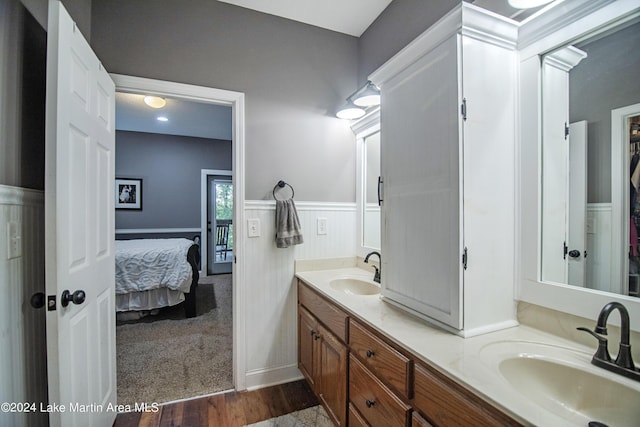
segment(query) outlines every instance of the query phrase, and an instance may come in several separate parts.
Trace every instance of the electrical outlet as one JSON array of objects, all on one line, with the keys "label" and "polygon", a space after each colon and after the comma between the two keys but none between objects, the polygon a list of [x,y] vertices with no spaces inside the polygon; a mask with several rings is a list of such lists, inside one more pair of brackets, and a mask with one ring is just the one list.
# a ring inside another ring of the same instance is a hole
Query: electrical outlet
[{"label": "electrical outlet", "polygon": [[260,219],[256,218],[252,219],[247,219],[248,235],[248,237],[260,237],[261,234]]},{"label": "electrical outlet", "polygon": [[10,259],[17,258],[22,256],[22,237],[20,232],[21,228],[20,223],[13,221],[7,222],[7,258]]},{"label": "electrical outlet", "polygon": [[318,217],[317,220],[317,234],[320,235],[326,235],[327,233],[327,218],[322,217]]}]

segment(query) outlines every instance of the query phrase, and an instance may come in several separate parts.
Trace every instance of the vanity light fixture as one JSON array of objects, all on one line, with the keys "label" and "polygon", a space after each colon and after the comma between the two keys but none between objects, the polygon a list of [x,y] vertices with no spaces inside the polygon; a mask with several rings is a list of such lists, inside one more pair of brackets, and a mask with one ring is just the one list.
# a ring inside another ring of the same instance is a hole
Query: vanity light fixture
[{"label": "vanity light fixture", "polygon": [[350,98],[347,98],[347,103],[340,107],[337,111],[336,116],[341,119],[345,119],[350,120],[359,118],[365,115],[365,109],[361,107],[356,106]]},{"label": "vanity light fixture", "polygon": [[355,96],[353,99],[354,104],[361,107],[367,107],[380,105],[380,90],[369,80],[363,88],[356,92]]},{"label": "vanity light fixture", "polygon": [[366,108],[379,105],[380,103],[380,91],[372,82],[368,81],[365,85],[352,94],[347,99],[347,103],[338,109],[336,116],[342,119],[356,119],[364,116],[366,112]]},{"label": "vanity light fixture", "polygon": [[144,101],[149,107],[157,109],[162,108],[166,105],[166,100],[163,98],[155,96],[144,96]]},{"label": "vanity light fixture", "polygon": [[509,5],[517,9],[526,9],[538,7],[549,3],[554,0],[508,0]]}]

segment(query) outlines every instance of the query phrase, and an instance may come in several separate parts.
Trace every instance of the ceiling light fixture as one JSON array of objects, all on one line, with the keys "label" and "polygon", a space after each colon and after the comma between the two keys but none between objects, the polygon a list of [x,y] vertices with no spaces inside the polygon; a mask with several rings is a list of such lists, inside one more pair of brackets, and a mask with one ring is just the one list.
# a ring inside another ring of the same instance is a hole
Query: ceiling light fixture
[{"label": "ceiling light fixture", "polygon": [[549,3],[554,0],[508,0],[509,5],[517,9],[526,9],[538,7]]},{"label": "ceiling light fixture", "polygon": [[164,116],[159,116],[158,115],[157,120],[163,122],[168,122],[168,118]]},{"label": "ceiling light fixture", "polygon": [[380,103],[380,91],[372,82],[368,81],[365,85],[349,96],[346,103],[338,109],[336,115],[338,118],[351,120],[360,118],[366,114],[366,108],[379,105]]},{"label": "ceiling light fixture", "polygon": [[166,105],[166,101],[164,98],[153,96],[144,96],[144,101],[149,107],[157,109],[162,108]]}]

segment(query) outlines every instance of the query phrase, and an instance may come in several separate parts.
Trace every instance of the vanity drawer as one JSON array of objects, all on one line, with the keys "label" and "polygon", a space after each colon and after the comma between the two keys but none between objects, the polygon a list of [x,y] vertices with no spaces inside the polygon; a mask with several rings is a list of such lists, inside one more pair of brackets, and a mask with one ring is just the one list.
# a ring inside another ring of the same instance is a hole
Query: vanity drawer
[{"label": "vanity drawer", "polygon": [[361,362],[387,385],[404,395],[406,397],[410,397],[410,377],[411,361],[405,356],[373,334],[363,326],[356,321],[350,318],[349,335],[349,345],[352,353],[356,354]]},{"label": "vanity drawer", "polygon": [[310,312],[334,334],[342,341],[346,343],[347,331],[347,314],[325,299],[313,291],[302,282],[298,280],[298,297],[299,303],[305,307]]},{"label": "vanity drawer", "polygon": [[442,376],[418,364],[414,364],[414,392],[413,407],[425,415],[434,426],[465,426],[476,425],[501,427],[502,426],[519,426],[520,424],[470,392]]},{"label": "vanity drawer", "polygon": [[404,426],[408,426],[410,421],[411,408],[403,402],[377,378],[361,364],[355,356],[351,353],[350,358],[350,370],[349,393],[351,403],[358,411],[369,425],[373,427]]}]

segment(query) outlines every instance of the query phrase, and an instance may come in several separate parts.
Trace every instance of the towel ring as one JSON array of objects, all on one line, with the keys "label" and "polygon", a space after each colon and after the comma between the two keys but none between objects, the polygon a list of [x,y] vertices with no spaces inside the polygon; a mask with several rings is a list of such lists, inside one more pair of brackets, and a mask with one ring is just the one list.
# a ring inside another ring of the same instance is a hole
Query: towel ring
[{"label": "towel ring", "polygon": [[292,186],[289,184],[281,180],[280,180],[273,189],[273,195],[274,199],[279,200],[281,200],[276,197],[276,190],[280,188],[285,188],[283,187],[288,186],[291,190],[292,193],[291,198],[293,198],[295,193],[295,192]]}]

